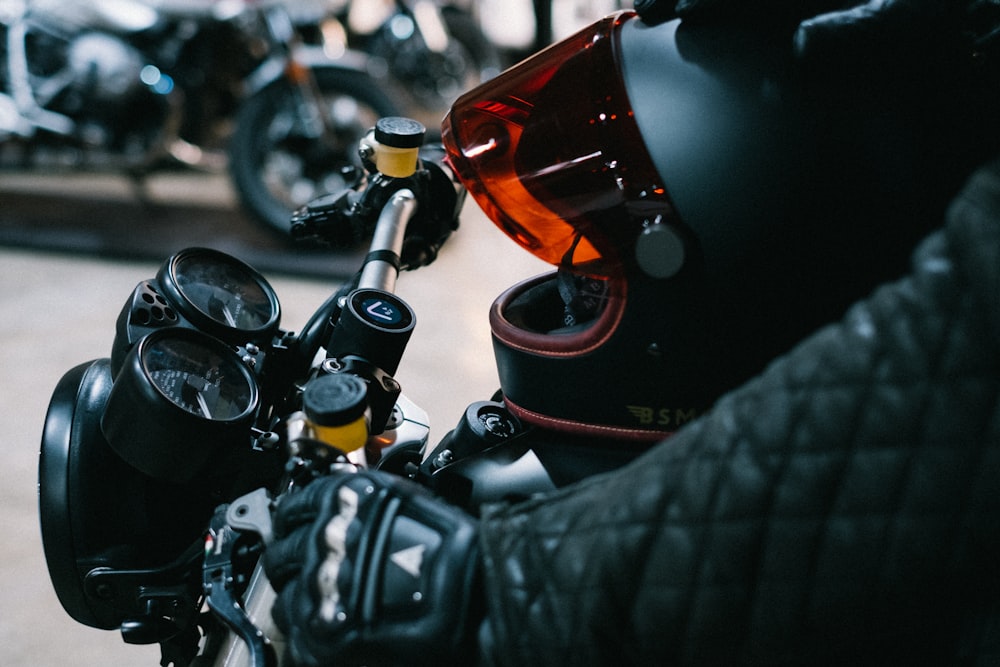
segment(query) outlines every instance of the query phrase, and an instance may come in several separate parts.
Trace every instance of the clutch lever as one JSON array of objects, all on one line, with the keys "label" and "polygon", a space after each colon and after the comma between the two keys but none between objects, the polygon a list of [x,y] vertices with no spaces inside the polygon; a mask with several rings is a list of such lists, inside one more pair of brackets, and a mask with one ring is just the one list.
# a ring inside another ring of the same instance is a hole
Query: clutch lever
[{"label": "clutch lever", "polygon": [[[203,568],[203,587],[206,603],[211,610],[247,646],[251,667],[278,667],[276,651],[267,636],[252,620],[235,589],[240,582],[237,577],[233,562],[236,556],[239,533],[229,522],[230,510],[234,507],[259,507],[261,497],[250,494],[239,499],[223,511],[218,509],[213,516],[205,539],[205,554]],[[267,516],[265,531],[270,535],[270,523],[269,506],[264,506],[264,512]]]}]

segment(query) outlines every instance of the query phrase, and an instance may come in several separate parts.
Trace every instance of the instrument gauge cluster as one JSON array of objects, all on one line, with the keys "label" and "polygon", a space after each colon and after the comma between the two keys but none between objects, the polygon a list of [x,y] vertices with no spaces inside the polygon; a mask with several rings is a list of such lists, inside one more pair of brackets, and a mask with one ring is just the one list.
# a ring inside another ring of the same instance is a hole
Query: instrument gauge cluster
[{"label": "instrument gauge cluster", "polygon": [[205,248],[186,248],[168,258],[160,268],[155,278],[142,281],[135,288],[123,307],[116,324],[116,334],[111,355],[112,373],[117,375],[128,352],[144,337],[154,331],[174,327],[196,329],[235,347],[258,350],[268,348],[279,331],[281,310],[276,293],[264,277],[250,266],[223,252]]},{"label": "instrument gauge cluster", "polygon": [[260,402],[258,378],[264,360],[279,333],[280,307],[274,290],[260,273],[227,253],[205,248],[187,248],[166,259],[154,278],[140,282],[129,297],[118,318],[110,362],[113,383],[100,425],[110,447],[133,467],[154,478],[183,483],[199,477],[232,452],[248,449]]}]

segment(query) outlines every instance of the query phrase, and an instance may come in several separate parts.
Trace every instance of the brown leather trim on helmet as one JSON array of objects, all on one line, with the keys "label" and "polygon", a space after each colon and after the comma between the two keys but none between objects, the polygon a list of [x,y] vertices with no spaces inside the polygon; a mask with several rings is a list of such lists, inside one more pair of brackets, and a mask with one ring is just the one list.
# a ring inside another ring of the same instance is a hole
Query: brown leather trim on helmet
[{"label": "brown leather trim on helmet", "polygon": [[545,356],[566,357],[583,355],[600,347],[611,337],[621,320],[625,309],[625,281],[621,279],[610,279],[607,304],[599,317],[584,329],[576,333],[545,334],[525,330],[512,324],[504,315],[511,302],[524,291],[549,280],[555,279],[555,271],[534,277],[516,284],[502,293],[492,304],[489,315],[490,324],[494,336],[511,348]]},{"label": "brown leather trim on helmet", "polygon": [[618,426],[584,423],[573,420],[545,415],[524,408],[504,397],[504,403],[509,411],[524,422],[552,430],[575,435],[608,438],[638,442],[657,442],[672,435],[673,431],[656,431]]}]

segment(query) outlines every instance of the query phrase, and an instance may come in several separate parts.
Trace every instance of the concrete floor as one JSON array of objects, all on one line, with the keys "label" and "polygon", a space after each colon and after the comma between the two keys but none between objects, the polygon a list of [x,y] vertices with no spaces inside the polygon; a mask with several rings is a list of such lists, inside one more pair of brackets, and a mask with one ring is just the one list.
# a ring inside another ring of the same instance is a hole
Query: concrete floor
[{"label": "concrete floor", "polygon": [[[40,435],[49,398],[59,378],[75,364],[109,355],[118,311],[137,282],[154,275],[159,262],[117,262],[0,248],[0,457],[0,524],[4,532],[0,545],[0,661],[4,667],[66,665],[111,667],[160,664],[157,647],[125,646],[117,632],[95,630],[76,623],[61,608],[48,578],[39,532],[36,484]],[[469,402],[490,397],[497,385],[486,315],[491,302],[507,285],[546,270],[546,266],[518,248],[491,225],[470,199],[464,212],[462,226],[433,265],[400,277],[397,291],[415,309],[419,322],[397,375],[407,396],[430,413],[433,443],[453,427]],[[283,328],[297,330],[336,286],[323,282],[268,275],[283,305]],[[183,187],[165,198],[190,196]]]}]

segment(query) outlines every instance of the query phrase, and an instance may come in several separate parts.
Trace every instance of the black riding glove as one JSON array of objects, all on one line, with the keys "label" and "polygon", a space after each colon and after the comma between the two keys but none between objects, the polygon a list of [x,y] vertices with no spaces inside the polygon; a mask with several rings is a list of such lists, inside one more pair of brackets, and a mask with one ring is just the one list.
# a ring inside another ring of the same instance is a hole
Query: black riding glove
[{"label": "black riding glove", "polygon": [[264,569],[279,595],[272,611],[275,623],[285,635],[289,656],[297,666],[329,665],[469,664],[476,626],[481,618],[477,524],[471,517],[431,496],[422,488],[399,477],[380,472],[364,471],[339,473],[315,481],[302,490],[288,493],[279,500],[274,516],[274,540],[263,556]]}]

